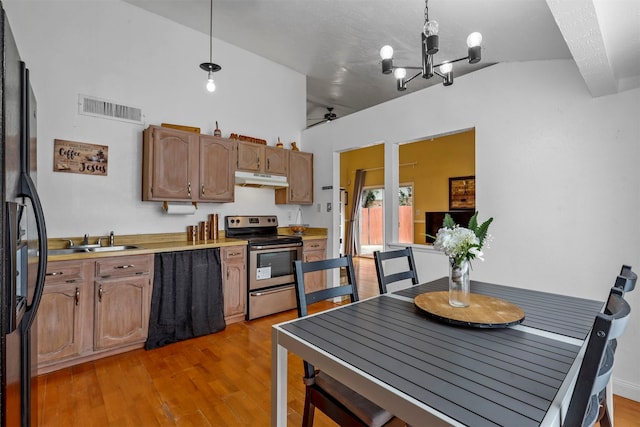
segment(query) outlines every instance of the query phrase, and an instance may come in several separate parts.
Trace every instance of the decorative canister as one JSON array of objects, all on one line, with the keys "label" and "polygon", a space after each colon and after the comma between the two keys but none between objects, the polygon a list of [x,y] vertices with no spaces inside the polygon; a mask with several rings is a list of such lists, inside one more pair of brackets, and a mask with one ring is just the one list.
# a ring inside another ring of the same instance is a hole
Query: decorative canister
[{"label": "decorative canister", "polygon": [[215,213],[209,215],[209,235],[212,240],[218,240],[219,236],[219,230],[218,215],[219,214]]},{"label": "decorative canister", "polygon": [[204,241],[208,240],[209,238],[209,226],[208,222],[204,221],[200,221],[202,222],[199,222],[199,240]]},{"label": "decorative canister", "polygon": [[198,226],[196,226],[190,225],[192,226],[187,226],[187,240],[193,243],[195,243],[198,239]]}]

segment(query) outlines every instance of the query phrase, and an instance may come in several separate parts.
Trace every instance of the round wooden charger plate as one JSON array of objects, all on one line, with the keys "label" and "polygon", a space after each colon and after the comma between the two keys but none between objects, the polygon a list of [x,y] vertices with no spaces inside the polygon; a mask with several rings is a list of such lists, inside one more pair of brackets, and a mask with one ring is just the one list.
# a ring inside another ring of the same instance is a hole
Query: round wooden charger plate
[{"label": "round wooden charger plate", "polygon": [[430,315],[444,322],[468,326],[485,328],[506,327],[521,323],[524,319],[525,315],[524,311],[516,305],[498,298],[470,293],[470,306],[464,308],[450,306],[448,298],[448,291],[422,293],[414,298],[415,305]]}]

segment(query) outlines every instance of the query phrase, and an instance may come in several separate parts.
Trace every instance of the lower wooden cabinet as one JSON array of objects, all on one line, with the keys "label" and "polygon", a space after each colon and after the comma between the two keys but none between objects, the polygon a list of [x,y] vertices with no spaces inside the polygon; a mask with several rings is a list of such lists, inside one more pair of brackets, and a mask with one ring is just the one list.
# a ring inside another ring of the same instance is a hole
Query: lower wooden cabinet
[{"label": "lower wooden cabinet", "polygon": [[96,262],[96,276],[94,290],[94,349],[99,351],[136,343],[143,343],[147,340],[152,287],[151,272],[152,259],[146,256],[134,256],[130,257],[121,257],[111,260]]},{"label": "lower wooden cabinet", "polygon": [[[304,262],[318,261],[321,260],[326,259],[326,239],[315,239],[311,240],[303,240],[303,258]],[[321,272],[305,273],[305,279],[304,277],[305,287],[305,291],[307,293],[323,289],[326,287],[326,271],[319,271]]]},{"label": "lower wooden cabinet", "polygon": [[50,365],[62,360],[70,359],[78,356],[83,353],[83,331],[92,325],[92,288],[86,282],[92,280],[91,263],[72,261],[48,262],[44,289],[36,319],[38,345],[37,354],[37,361],[39,366]]},{"label": "lower wooden cabinet", "polygon": [[239,321],[244,320],[246,308],[247,284],[246,259],[246,246],[230,246],[228,247],[221,247],[221,260],[225,321],[227,324]]},{"label": "lower wooden cabinet", "polygon": [[38,336],[38,372],[43,373],[143,346],[147,336],[153,277],[153,254],[103,258],[97,260],[61,261],[48,263],[44,290],[36,321]]}]

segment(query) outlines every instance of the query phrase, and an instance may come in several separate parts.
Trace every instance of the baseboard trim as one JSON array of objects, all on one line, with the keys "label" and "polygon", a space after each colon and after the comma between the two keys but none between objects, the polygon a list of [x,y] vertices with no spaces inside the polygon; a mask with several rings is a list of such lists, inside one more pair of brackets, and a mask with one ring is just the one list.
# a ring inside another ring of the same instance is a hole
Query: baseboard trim
[{"label": "baseboard trim", "polygon": [[622,397],[633,400],[640,403],[640,386],[636,384],[626,381],[614,378],[613,381],[613,393]]}]

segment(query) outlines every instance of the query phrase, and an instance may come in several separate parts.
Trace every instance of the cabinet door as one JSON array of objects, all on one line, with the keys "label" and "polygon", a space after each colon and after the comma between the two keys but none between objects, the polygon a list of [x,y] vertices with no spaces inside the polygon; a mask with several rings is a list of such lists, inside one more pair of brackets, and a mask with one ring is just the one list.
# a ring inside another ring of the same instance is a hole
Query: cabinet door
[{"label": "cabinet door", "polygon": [[287,175],[288,167],[288,158],[287,154],[289,151],[282,148],[275,147],[271,147],[267,146],[265,149],[265,171],[267,174],[280,175]]},{"label": "cabinet door", "polygon": [[89,334],[93,328],[92,305],[92,290],[90,283],[92,272],[92,263],[83,261],[48,262],[42,298],[37,314],[37,359],[39,367],[52,365],[56,362],[72,359],[93,349]]},{"label": "cabinet door", "polygon": [[227,323],[231,323],[235,321],[243,320],[245,315],[247,287],[246,282],[246,247],[242,246],[222,247],[221,250],[223,287],[224,309],[225,319]]},{"label": "cabinet door", "polygon": [[233,202],[234,198],[235,178],[234,178],[236,159],[236,145],[235,141],[204,135],[200,135],[200,153],[199,157],[200,163],[200,181],[199,198],[201,201],[224,202]]},{"label": "cabinet door", "polygon": [[288,154],[289,159],[288,188],[275,190],[275,200],[276,204],[313,204],[313,154],[304,152],[294,151],[290,151]]},{"label": "cabinet door", "polygon": [[105,279],[97,279],[95,283],[95,301],[94,305],[95,319],[94,344],[96,351],[144,341],[147,339],[151,293],[150,276],[144,276],[121,277]]},{"label": "cabinet door", "polygon": [[81,283],[61,283],[63,284],[45,285],[37,315],[37,336],[38,341],[37,358],[38,364],[57,361],[79,355],[81,348],[81,296],[83,291]]},{"label": "cabinet door", "polygon": [[192,200],[197,199],[197,181],[198,177],[197,150],[199,134],[154,126],[152,126],[145,130],[143,147],[143,200]]},{"label": "cabinet door", "polygon": [[264,167],[265,145],[239,141],[237,143],[237,169],[240,170],[252,172],[264,172]]},{"label": "cabinet door", "polygon": [[[304,241],[303,245],[303,256],[304,262],[320,261],[326,259],[326,239],[318,239],[316,240],[312,240]],[[326,272],[322,271],[320,272],[306,273],[304,278],[305,282],[305,291],[307,293],[323,289],[326,287]]]}]

